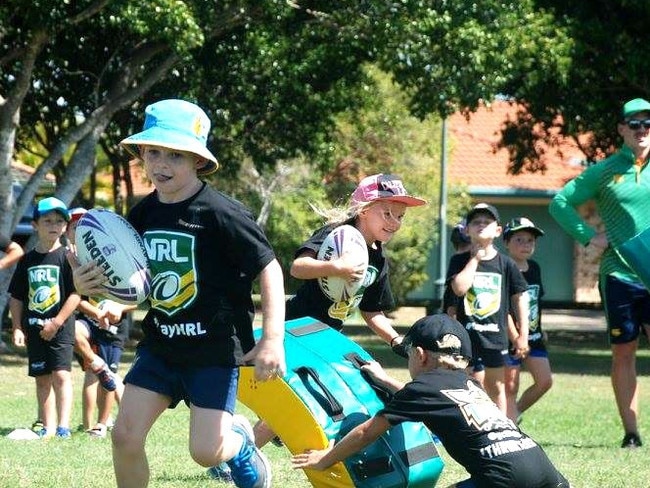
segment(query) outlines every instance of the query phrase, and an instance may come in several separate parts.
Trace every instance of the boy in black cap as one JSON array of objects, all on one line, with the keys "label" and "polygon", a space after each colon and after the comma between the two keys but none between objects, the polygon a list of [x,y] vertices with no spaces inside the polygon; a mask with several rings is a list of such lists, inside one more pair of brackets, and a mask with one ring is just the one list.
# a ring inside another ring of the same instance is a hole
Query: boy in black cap
[{"label": "boy in black cap", "polygon": [[457,307],[457,319],[468,331],[472,344],[475,377],[481,382],[490,397],[505,414],[507,407],[505,388],[505,365],[508,352],[508,316],[512,306],[520,335],[513,341],[514,357],[524,358],[528,350],[528,310],[526,297],[527,283],[513,260],[504,254],[500,253],[494,245],[494,240],[501,235],[502,229],[499,223],[499,214],[494,206],[480,202],[469,211],[466,218],[468,234],[471,240],[471,248],[467,253],[452,255],[447,274],[447,281],[456,296],[461,299]]},{"label": "boy in black cap", "polygon": [[422,421],[440,440],[448,453],[469,472],[470,478],[450,486],[460,488],[532,488],[569,488],[569,483],[553,465],[541,447],[523,432],[497,408],[477,382],[468,376],[465,370],[471,355],[471,344],[468,334],[460,323],[445,314],[425,316],[416,322],[403,339],[408,358],[408,369],[413,380],[406,384],[388,375],[377,362],[373,362],[363,367],[375,380],[394,393],[394,397],[372,418],[356,427],[335,445],[323,450],[309,450],[292,458],[294,468],[323,470],[369,445],[393,425],[408,421]]},{"label": "boy in black cap", "polygon": [[[506,363],[506,395],[508,407],[508,415],[511,419],[519,421],[521,414],[529,408],[552,387],[552,374],[542,328],[541,299],[544,295],[541,269],[538,263],[531,258],[535,251],[537,237],[544,236],[544,231],[538,227],[529,219],[525,217],[511,219],[505,227],[503,234],[504,243],[509,255],[515,262],[522,273],[528,285],[527,291],[529,310],[529,353],[525,359],[508,356]],[[528,387],[518,400],[520,370],[523,364],[533,377],[533,384]],[[514,326],[514,322],[510,319],[512,326],[511,332],[513,337],[517,336],[518,332]]]}]

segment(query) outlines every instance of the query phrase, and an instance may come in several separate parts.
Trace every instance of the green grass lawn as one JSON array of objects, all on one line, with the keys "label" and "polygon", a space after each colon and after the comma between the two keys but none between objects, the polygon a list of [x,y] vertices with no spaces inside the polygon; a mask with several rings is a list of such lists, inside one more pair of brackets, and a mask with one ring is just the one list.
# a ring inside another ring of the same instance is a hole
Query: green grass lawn
[{"label": "green grass lawn", "polygon": [[[524,416],[522,428],[540,443],[574,487],[643,488],[650,486],[650,430],[647,416],[641,418],[641,432],[647,445],[637,450],[619,449],[622,433],[608,376],[610,357],[603,333],[557,333],[550,334],[550,350],[555,382],[553,389]],[[3,355],[0,361],[0,487],[75,487],[102,488],[115,486],[112,469],[110,440],[89,438],[84,433],[75,433],[71,440],[27,441],[11,441],[5,437],[13,428],[28,427],[35,418],[36,404],[33,379],[26,377],[26,359],[21,355]],[[150,486],[166,488],[220,486],[217,482],[208,479],[204,469],[193,463],[187,451],[188,409],[182,406],[165,413],[154,427],[148,440],[148,452],[152,475]],[[290,468],[288,450],[269,445],[263,449],[272,462],[274,470],[274,487],[288,488],[309,486],[303,473]],[[405,363],[381,344],[362,327],[350,326],[345,331],[361,344],[396,376],[406,379]],[[650,409],[650,353],[645,345],[638,362],[640,377],[642,411]],[[443,487],[467,477],[464,470],[440,450],[446,465],[438,486]],[[73,427],[80,425],[81,403],[79,394],[75,400]],[[75,367],[75,393],[79,392],[81,381],[80,371]],[[255,415],[241,405],[239,410],[253,420]],[[523,388],[528,383],[528,376],[523,374]],[[126,353],[126,364],[132,357],[132,351]]]}]

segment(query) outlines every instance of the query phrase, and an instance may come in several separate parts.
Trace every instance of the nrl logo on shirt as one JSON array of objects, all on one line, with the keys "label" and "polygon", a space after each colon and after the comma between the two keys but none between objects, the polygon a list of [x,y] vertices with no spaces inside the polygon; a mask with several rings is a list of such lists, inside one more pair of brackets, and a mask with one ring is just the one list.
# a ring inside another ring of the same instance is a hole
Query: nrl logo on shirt
[{"label": "nrl logo on shirt", "polygon": [[144,242],[153,276],[152,288],[150,299],[152,308],[159,310],[170,316],[182,309],[189,307],[197,297],[197,273],[194,253],[195,249],[195,239],[193,235],[178,232],[158,231],[147,231],[144,235]]},{"label": "nrl logo on shirt", "polygon": [[465,297],[465,310],[467,316],[482,319],[490,316],[499,311],[501,300],[501,290],[502,276],[498,273],[486,273],[476,272],[472,286]]},{"label": "nrl logo on shirt", "polygon": [[45,265],[30,267],[28,271],[29,290],[28,295],[28,309],[35,312],[44,313],[56,306],[61,300],[61,293],[59,285],[59,277],[60,271],[59,266]]}]

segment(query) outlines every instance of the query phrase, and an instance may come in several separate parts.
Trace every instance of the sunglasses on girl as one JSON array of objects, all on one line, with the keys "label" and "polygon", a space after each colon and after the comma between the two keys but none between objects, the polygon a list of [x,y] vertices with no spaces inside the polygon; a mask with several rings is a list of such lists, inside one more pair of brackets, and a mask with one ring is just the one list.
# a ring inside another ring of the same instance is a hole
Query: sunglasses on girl
[{"label": "sunglasses on girl", "polygon": [[650,129],[650,119],[640,120],[636,119],[633,119],[625,121],[625,124],[632,130],[637,130],[641,128],[642,125],[644,129]]}]

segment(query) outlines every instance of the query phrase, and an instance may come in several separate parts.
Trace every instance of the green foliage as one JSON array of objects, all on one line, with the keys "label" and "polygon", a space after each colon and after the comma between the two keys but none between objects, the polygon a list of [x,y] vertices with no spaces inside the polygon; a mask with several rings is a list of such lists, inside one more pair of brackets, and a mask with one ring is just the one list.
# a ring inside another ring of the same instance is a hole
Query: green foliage
[{"label": "green foliage", "polygon": [[408,192],[429,200],[429,206],[408,209],[401,229],[386,246],[391,265],[391,287],[398,303],[404,303],[407,293],[418,287],[427,279],[426,264],[437,236],[433,218],[437,211],[440,170],[440,122],[432,118],[421,121],[409,114],[406,97],[387,75],[372,67],[367,68],[373,83],[369,89],[375,93],[363,111],[347,112],[339,117],[337,136],[339,143],[336,152],[345,163],[346,171],[362,176],[380,172],[394,173],[402,178]]},{"label": "green foliage", "polygon": [[395,74],[396,79],[412,93],[412,110],[421,117],[432,112],[447,114],[467,107],[474,109],[481,100],[489,101],[514,79],[518,80],[530,74],[532,65],[543,76],[558,76],[566,66],[570,44],[565,32],[557,28],[554,16],[538,9],[532,0],[513,1],[488,0],[476,3],[445,1],[425,6],[420,2],[404,2],[403,8],[393,10],[389,30],[385,35],[391,37],[391,49],[381,51],[380,60],[382,68]]},{"label": "green foliage", "polygon": [[293,294],[302,282],[291,277],[289,271],[295,253],[301,244],[318,228],[324,224],[321,217],[313,210],[312,205],[317,208],[326,208],[332,205],[327,200],[322,182],[322,178],[305,164],[293,166],[294,170],[286,182],[286,188],[292,189],[273,196],[273,210],[266,231],[285,273],[285,279],[286,293]]},{"label": "green foliage", "polygon": [[204,37],[201,19],[196,16],[192,2],[186,2],[175,0],[150,0],[146,2],[114,2],[115,13],[109,10],[108,22],[113,28],[132,31],[134,35],[150,40],[157,39],[170,45],[181,53],[186,53],[204,44]]},{"label": "green foliage", "polygon": [[[539,8],[553,15],[553,28],[569,41],[561,43],[565,46],[556,69],[548,69],[554,64],[546,58],[554,55],[558,48],[538,38],[535,48],[543,65],[533,64],[528,73],[522,72],[504,87],[504,92],[523,102],[527,111],[506,131],[517,127],[517,138],[503,143],[510,149],[514,172],[545,168],[539,162],[540,156],[538,139],[553,143],[559,134],[575,138],[590,161],[610,152],[621,143],[616,130],[622,104],[635,97],[650,98],[650,77],[644,52],[647,41],[647,23],[650,16],[650,4],[643,0],[616,0],[604,2],[570,2],[554,0],[536,1]],[[552,35],[550,43],[557,39]]]}]

